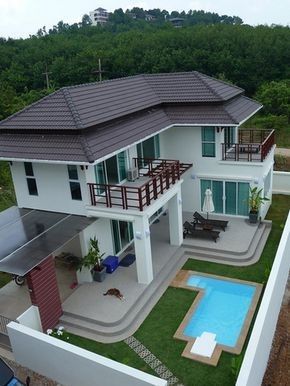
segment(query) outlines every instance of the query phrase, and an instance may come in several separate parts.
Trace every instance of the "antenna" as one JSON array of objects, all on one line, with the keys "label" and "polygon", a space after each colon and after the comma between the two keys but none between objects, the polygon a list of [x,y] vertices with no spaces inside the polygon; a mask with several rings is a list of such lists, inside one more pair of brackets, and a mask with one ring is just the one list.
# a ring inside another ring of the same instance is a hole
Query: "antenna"
[{"label": "antenna", "polygon": [[46,79],[47,90],[48,89],[50,88],[49,76],[51,73],[52,72],[48,72],[48,67],[46,62],[45,67],[45,72],[41,74],[45,75]]}]

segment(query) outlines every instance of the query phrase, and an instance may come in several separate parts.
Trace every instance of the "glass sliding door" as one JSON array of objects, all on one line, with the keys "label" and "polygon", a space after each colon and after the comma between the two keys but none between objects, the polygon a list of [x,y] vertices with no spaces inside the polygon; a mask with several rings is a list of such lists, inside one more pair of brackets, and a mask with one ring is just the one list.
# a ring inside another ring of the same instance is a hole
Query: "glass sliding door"
[{"label": "glass sliding door", "polygon": [[225,213],[228,214],[236,214],[236,197],[237,199],[236,190],[236,182],[227,182],[226,180],[225,185],[225,198],[226,196],[225,205]]},{"label": "glass sliding door", "polygon": [[249,203],[248,205],[249,198],[249,183],[238,182],[238,214],[241,215],[248,215],[249,211]]},{"label": "glass sliding door", "polygon": [[117,159],[119,176],[119,182],[123,181],[127,176],[127,152],[123,151],[117,155]]},{"label": "glass sliding door", "polygon": [[118,157],[114,156],[105,161],[107,176],[107,183],[110,184],[118,184],[119,182],[118,165],[117,158]]},{"label": "glass sliding door", "polygon": [[132,223],[123,221],[113,220],[112,221],[112,227],[114,243],[114,253],[116,254],[118,253],[126,247],[133,239],[133,228]]},{"label": "glass sliding door", "polygon": [[[99,163],[99,164],[95,165],[95,169],[96,181],[99,184],[118,184],[126,178],[127,168],[127,152],[123,151],[115,156],[111,157],[105,161]],[[101,194],[105,189],[99,188]]]},{"label": "glass sliding door", "polygon": [[200,181],[201,203],[201,210],[202,210],[205,192],[206,188],[210,188],[212,192],[213,200],[215,209],[214,213],[221,213],[233,215],[240,215],[244,216],[248,215],[249,183],[232,181],[225,181],[209,180],[205,179]]}]

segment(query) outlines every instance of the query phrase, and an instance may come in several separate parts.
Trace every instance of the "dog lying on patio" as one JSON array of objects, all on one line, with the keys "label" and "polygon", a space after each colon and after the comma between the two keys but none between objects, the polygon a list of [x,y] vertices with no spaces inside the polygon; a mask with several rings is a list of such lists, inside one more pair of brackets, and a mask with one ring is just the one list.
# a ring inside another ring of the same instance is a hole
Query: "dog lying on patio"
[{"label": "dog lying on patio", "polygon": [[110,288],[107,292],[103,294],[104,296],[109,295],[114,296],[121,300],[124,300],[124,296],[123,295],[120,291],[119,289],[115,288]]}]

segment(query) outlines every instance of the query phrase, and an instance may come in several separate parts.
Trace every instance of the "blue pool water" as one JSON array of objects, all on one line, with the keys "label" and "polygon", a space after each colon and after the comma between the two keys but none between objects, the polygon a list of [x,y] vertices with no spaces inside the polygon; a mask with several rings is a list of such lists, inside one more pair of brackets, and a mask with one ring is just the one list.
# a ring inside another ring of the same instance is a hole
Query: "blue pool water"
[{"label": "blue pool water", "polygon": [[216,334],[216,341],[221,344],[233,347],[236,345],[238,339],[255,292],[256,287],[253,285],[243,284],[231,281],[212,278],[205,276],[193,275],[187,280],[187,285],[204,289],[205,293],[194,312],[187,325],[184,331],[185,336],[195,337],[200,336],[204,331]]}]

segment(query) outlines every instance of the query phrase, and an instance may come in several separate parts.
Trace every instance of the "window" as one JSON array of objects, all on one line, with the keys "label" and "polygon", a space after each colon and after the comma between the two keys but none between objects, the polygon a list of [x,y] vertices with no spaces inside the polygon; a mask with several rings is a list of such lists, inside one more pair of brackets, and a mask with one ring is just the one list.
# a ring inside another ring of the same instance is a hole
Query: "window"
[{"label": "window", "polygon": [[213,127],[202,127],[202,156],[205,157],[215,157],[215,128]]},{"label": "window", "polygon": [[236,215],[242,215],[246,216],[248,212],[249,183],[232,181],[205,180],[201,180],[201,208],[202,210],[205,191],[209,187],[212,191],[213,202],[215,209],[214,213],[220,213]]},{"label": "window", "polygon": [[143,158],[156,159],[160,157],[160,148],[159,135],[155,135],[155,136],[148,139],[137,145],[137,150],[138,158]]},{"label": "window", "polygon": [[33,166],[31,162],[24,162],[25,173],[27,177],[26,179],[29,195],[32,195],[36,196],[38,195],[38,191],[35,177],[34,176]]},{"label": "window", "polygon": [[133,239],[133,227],[131,222],[120,221],[116,220],[111,220],[112,225],[114,244],[114,253],[116,254],[118,253],[128,245]]},{"label": "window", "polygon": [[68,165],[68,170],[69,182],[72,200],[82,200],[81,190],[80,186],[80,182],[78,180],[78,173],[77,166],[75,165]]}]

